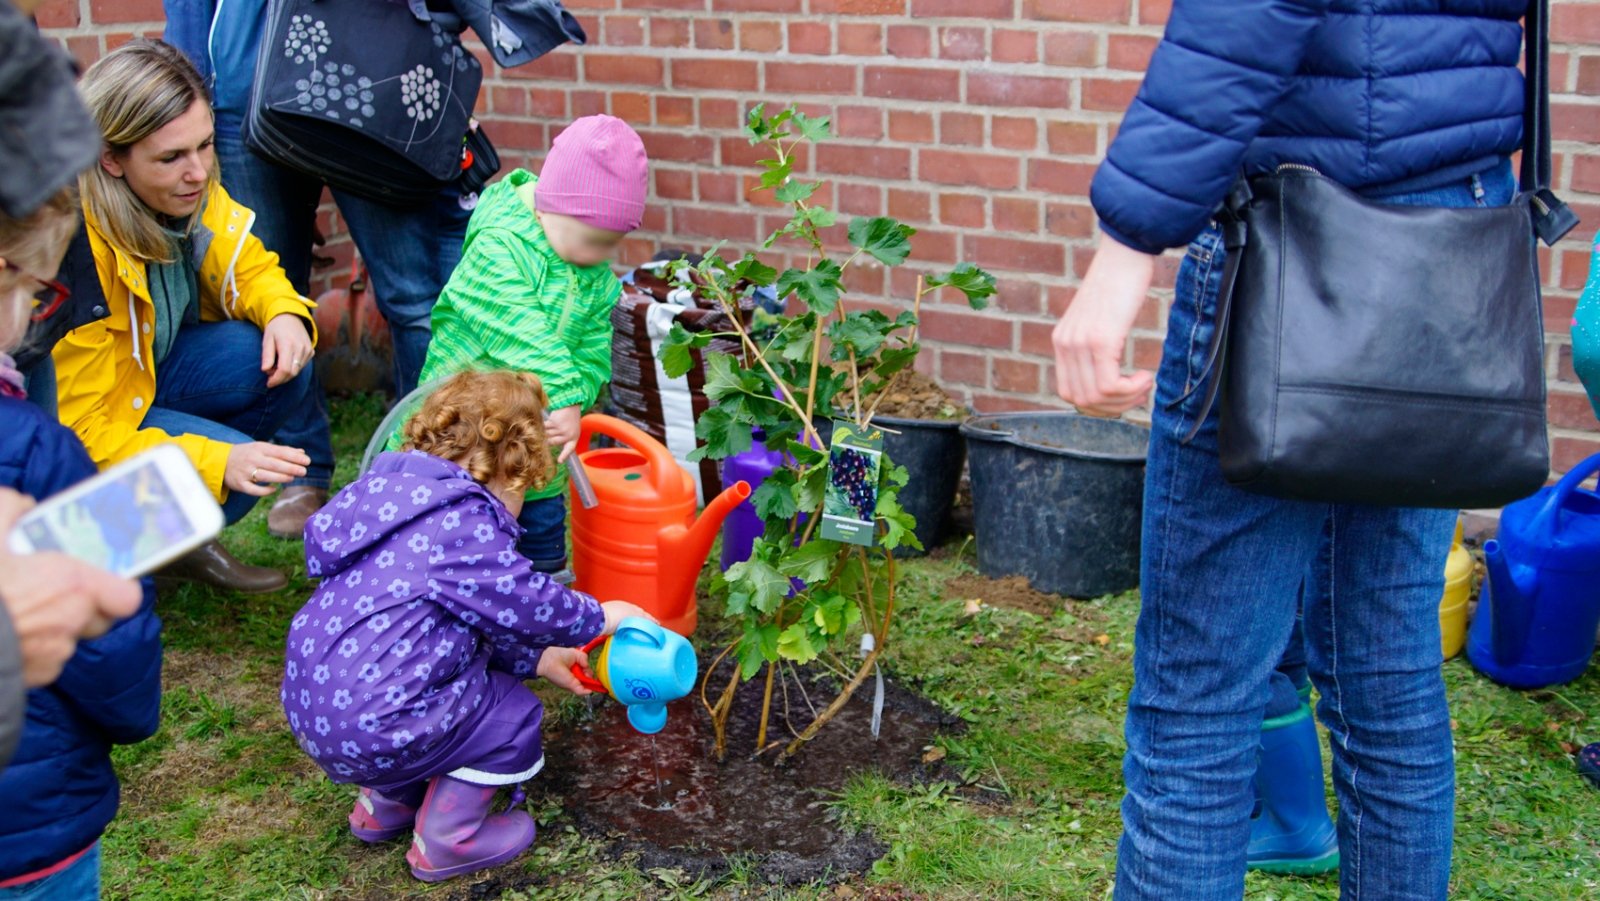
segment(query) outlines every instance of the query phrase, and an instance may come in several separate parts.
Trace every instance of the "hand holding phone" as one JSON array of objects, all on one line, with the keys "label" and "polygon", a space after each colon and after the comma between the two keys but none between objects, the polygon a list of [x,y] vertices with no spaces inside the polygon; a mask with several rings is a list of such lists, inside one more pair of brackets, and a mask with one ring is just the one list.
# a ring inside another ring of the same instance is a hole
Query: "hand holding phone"
[{"label": "hand holding phone", "polygon": [[[138,584],[59,553],[38,553],[21,560],[6,547],[0,545],[0,601],[20,642],[24,681],[30,688],[52,683],[75,652],[77,641],[102,635],[114,621],[132,615],[138,608],[142,597]],[[20,518],[35,508],[34,501],[10,489],[0,488],[0,533],[9,533]]]}]

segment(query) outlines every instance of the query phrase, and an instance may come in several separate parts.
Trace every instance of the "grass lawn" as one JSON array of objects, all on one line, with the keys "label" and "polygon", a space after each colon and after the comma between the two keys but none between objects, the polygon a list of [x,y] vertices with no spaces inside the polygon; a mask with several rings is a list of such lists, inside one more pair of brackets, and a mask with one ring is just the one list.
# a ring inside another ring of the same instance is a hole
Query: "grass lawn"
[{"label": "grass lawn", "polygon": [[[949,580],[973,572],[971,550],[905,565],[890,665],[892,673],[965,719],[969,729],[942,744],[967,786],[906,787],[863,776],[835,799],[847,824],[874,830],[891,848],[869,875],[849,887],[772,889],[739,869],[718,884],[697,883],[676,871],[640,872],[627,861],[607,860],[575,831],[555,800],[529,786],[542,833],[533,854],[480,880],[426,887],[409,877],[400,843],[370,849],[349,836],[345,821],[353,793],[328,781],[296,748],[282,720],[277,695],[286,625],[308,591],[299,545],[266,536],[263,506],[224,537],[239,556],[295,573],[289,591],[247,599],[191,586],[162,596],[167,652],[162,730],[150,741],[115,752],[124,784],[123,809],[104,840],[107,898],[492,898],[503,881],[526,886],[503,893],[505,898],[774,897],[815,898],[1098,898],[1107,896],[1119,827],[1121,720],[1131,673],[1131,632],[1138,601],[1133,595],[1068,605],[1050,618],[994,607],[968,616],[965,596],[946,590]],[[1600,795],[1580,781],[1562,744],[1600,739],[1600,669],[1557,691],[1519,693],[1491,685],[1459,658],[1445,667],[1455,721],[1459,786],[1453,895],[1473,899],[1580,899],[1600,897]],[[334,424],[340,481],[352,478],[366,436],[382,412],[375,398],[336,403]],[[1262,899],[1330,899],[1338,897],[1334,878],[1297,879],[1250,876],[1247,896]]]}]

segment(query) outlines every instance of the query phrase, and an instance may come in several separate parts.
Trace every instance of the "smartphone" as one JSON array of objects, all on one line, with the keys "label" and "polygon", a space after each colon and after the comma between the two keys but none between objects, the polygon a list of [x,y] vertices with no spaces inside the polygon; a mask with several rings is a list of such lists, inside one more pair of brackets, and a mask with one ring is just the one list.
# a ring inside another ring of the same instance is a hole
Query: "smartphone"
[{"label": "smartphone", "polygon": [[162,445],[133,457],[41,503],[22,517],[7,539],[9,548],[19,555],[49,550],[64,553],[123,577],[138,577],[153,571],[217,537],[224,524],[223,512],[186,455],[175,445]]}]

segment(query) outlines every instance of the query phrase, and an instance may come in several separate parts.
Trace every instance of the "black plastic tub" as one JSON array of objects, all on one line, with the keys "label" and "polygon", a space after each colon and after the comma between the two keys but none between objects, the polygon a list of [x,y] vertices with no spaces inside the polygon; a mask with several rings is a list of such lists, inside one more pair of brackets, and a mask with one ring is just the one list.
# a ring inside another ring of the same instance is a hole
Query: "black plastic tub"
[{"label": "black plastic tub", "polygon": [[[916,520],[915,534],[923,551],[905,545],[895,550],[895,557],[920,556],[940,545],[949,533],[955,496],[966,459],[966,445],[959,420],[921,420],[878,415],[873,417],[872,424],[884,430],[883,451],[892,463],[906,468],[909,479],[898,495],[899,502]],[[824,444],[832,444],[832,420],[819,420],[815,425]]]},{"label": "black plastic tub", "polygon": [[979,568],[988,577],[1023,575],[1038,590],[1082,599],[1124,592],[1138,586],[1143,482],[1149,435],[1147,428],[1123,421],[1094,418],[1066,412],[1025,412],[973,416],[959,427],[967,440]]}]

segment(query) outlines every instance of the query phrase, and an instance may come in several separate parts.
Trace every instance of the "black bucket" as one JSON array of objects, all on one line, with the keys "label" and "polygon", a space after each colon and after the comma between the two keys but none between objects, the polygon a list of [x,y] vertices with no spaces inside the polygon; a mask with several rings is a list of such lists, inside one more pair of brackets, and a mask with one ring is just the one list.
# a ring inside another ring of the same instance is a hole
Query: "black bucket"
[{"label": "black bucket", "polygon": [[885,429],[884,449],[891,462],[907,468],[909,483],[899,491],[900,506],[916,518],[915,534],[925,550],[920,552],[908,546],[897,549],[896,556],[917,556],[938,546],[948,534],[956,490],[966,458],[966,449],[959,421],[920,420],[883,416],[875,416],[872,423]]},{"label": "black bucket", "polygon": [[1138,587],[1144,465],[1150,436],[1147,429],[1135,424],[1062,412],[1026,412],[974,416],[959,428],[968,441],[979,569],[986,577],[1024,575],[1036,590],[1089,599]]}]

